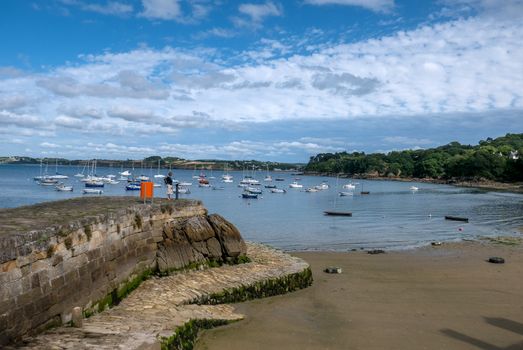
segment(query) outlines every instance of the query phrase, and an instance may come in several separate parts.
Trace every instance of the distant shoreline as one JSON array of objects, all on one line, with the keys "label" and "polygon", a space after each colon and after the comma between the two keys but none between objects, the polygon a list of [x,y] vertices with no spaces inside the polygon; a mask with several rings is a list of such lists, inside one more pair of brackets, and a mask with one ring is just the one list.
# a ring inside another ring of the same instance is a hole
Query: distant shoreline
[{"label": "distant shoreline", "polygon": [[506,183],[488,180],[475,180],[453,179],[446,180],[442,179],[418,178],[396,177],[387,177],[368,175],[361,175],[351,176],[347,174],[342,174],[338,175],[334,174],[317,173],[311,172],[305,172],[304,175],[311,176],[320,176],[337,177],[345,179],[358,179],[382,181],[414,182],[451,185],[452,186],[461,187],[476,188],[480,189],[502,191],[506,192],[523,193],[523,183],[519,182],[511,183]]}]

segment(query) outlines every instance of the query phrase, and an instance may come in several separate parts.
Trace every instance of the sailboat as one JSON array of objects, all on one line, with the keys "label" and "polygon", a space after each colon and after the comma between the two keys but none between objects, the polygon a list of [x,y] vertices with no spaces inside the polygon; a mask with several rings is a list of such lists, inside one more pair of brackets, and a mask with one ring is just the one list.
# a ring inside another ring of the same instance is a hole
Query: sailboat
[{"label": "sailboat", "polygon": [[[333,216],[352,216],[352,213],[353,212],[336,210],[337,202],[336,197],[334,197],[334,201],[333,208],[332,210],[326,210],[324,211],[324,215]],[[336,189],[338,189],[338,184],[339,178],[337,175],[336,182]],[[341,197],[343,192],[340,192],[339,194]]]},{"label": "sailboat", "polygon": [[[81,178],[85,176],[84,173],[86,166],[88,163],[88,162],[84,164],[84,167],[83,167],[81,172],[79,172],[73,176]],[[79,163],[78,168],[80,165]]]},{"label": "sailboat", "polygon": [[227,163],[224,167],[224,174],[220,177],[222,178],[222,182],[227,183],[232,183],[233,181],[233,176],[228,174],[227,167]]},{"label": "sailboat", "polygon": [[272,178],[270,174],[269,175],[269,171],[268,164],[267,165],[267,173],[264,179],[264,181],[268,182],[272,182]]},{"label": "sailboat", "polygon": [[161,174],[160,173],[160,161],[162,160],[158,159],[158,171],[156,175],[154,175],[154,178],[165,178],[165,175]]},{"label": "sailboat", "polygon": [[67,175],[59,174],[58,171],[58,167],[57,169],[58,163],[58,159],[55,159],[55,175],[48,176],[50,177],[48,178],[55,179],[68,179],[68,177]]}]

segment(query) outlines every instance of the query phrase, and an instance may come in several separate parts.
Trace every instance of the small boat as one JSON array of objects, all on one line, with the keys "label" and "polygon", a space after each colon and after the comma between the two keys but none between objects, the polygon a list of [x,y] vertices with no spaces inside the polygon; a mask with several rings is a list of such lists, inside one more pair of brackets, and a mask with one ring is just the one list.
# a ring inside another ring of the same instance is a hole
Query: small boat
[{"label": "small boat", "polygon": [[140,181],[149,181],[150,179],[150,178],[144,175],[141,175],[136,178],[136,179]]},{"label": "small boat", "polygon": [[180,187],[179,185],[178,189],[178,193],[181,194],[190,194],[190,192],[189,188],[185,187]]},{"label": "small boat", "polygon": [[214,186],[212,186],[212,190],[223,190],[226,189],[222,186],[218,187]]},{"label": "small boat", "polygon": [[258,198],[258,194],[248,193],[250,192],[245,192],[243,193],[242,194],[242,198],[249,199],[256,199]]},{"label": "small boat", "polygon": [[275,181],[285,181],[285,179],[283,178],[276,178]]},{"label": "small boat", "polygon": [[67,186],[63,184],[59,185],[58,185],[54,188],[58,191],[66,192],[70,192],[73,191],[73,186]]},{"label": "small boat", "polygon": [[299,184],[295,181],[293,182],[288,186],[291,188],[303,188],[303,185]]},{"label": "small boat", "polygon": [[158,183],[154,183],[153,186],[153,187],[157,188],[162,187],[162,185]]},{"label": "small boat", "polygon": [[79,177],[80,178],[84,177],[84,174],[80,173],[78,173],[73,176],[75,177]]},{"label": "small boat", "polygon": [[224,178],[223,177],[222,182],[227,183],[233,183],[233,180],[229,178]]},{"label": "small boat", "polygon": [[125,187],[125,189],[128,191],[136,191],[141,189],[141,186],[136,184],[130,184]]},{"label": "small boat", "polygon": [[160,173],[160,159],[158,159],[158,172],[155,176],[154,174],[154,178],[165,178],[165,175],[161,174]]},{"label": "small boat", "polygon": [[326,215],[333,216],[352,216],[352,212],[340,211],[324,211],[325,216]]},{"label": "small boat", "polygon": [[339,191],[339,196],[353,196],[354,193],[353,192],[345,191],[341,191],[340,193]]},{"label": "small boat", "polygon": [[240,181],[240,184],[253,185],[259,185],[260,183],[259,181],[250,177],[246,177]]},{"label": "small boat", "polygon": [[274,188],[276,188],[276,185],[270,184],[272,185],[265,185],[264,187],[269,189]]},{"label": "small boat", "polygon": [[310,187],[312,188],[307,188],[305,191],[305,192],[309,193],[313,193],[321,191],[320,190],[314,187]]},{"label": "small boat", "polygon": [[264,179],[265,182],[272,182],[273,180],[271,176],[269,175],[267,175]]},{"label": "small boat", "polygon": [[86,188],[88,189],[83,189],[83,194],[103,194],[103,190],[97,189],[92,189]]},{"label": "small boat", "polygon": [[125,177],[131,176],[131,172],[130,172],[128,170],[118,173],[122,176],[126,176]]},{"label": "small boat", "polygon": [[368,195],[371,193],[368,191],[361,191],[360,194],[363,195]]},{"label": "small boat", "polygon": [[58,184],[58,180],[46,177],[39,180],[39,184],[43,186],[54,186]]},{"label": "small boat", "polygon": [[191,182],[187,182],[183,181],[178,184],[181,186],[192,186],[192,183]]},{"label": "small boat", "polygon": [[85,183],[85,187],[87,188],[104,187],[104,182],[96,181],[90,181]]},{"label": "small boat", "polygon": [[411,186],[409,189],[412,191],[418,191],[419,189],[419,188],[415,186]]},{"label": "small boat", "polygon": [[[200,177],[198,181],[199,183],[199,185],[209,185],[209,181],[205,178],[204,177]],[[207,186],[200,186],[203,187],[209,187]]]},{"label": "small boat", "polygon": [[275,189],[271,189],[271,193],[286,193],[286,190],[285,189],[273,188]]},{"label": "small boat", "polygon": [[109,180],[105,182],[108,184],[115,185],[115,184],[119,184],[119,181],[114,180],[110,179]]},{"label": "small boat", "polygon": [[449,216],[445,216],[445,219],[448,220],[457,221],[468,222],[469,220],[469,219],[465,217]]},{"label": "small boat", "polygon": [[316,189],[321,190],[325,190],[329,189],[329,185],[325,182],[323,182],[319,185],[313,187]]},{"label": "small boat", "polygon": [[246,191],[252,194],[262,194],[262,190],[258,188],[254,187],[249,187],[249,186],[245,188]]},{"label": "small boat", "polygon": [[356,188],[356,186],[354,184],[350,183],[346,184],[345,183],[342,187],[345,189],[352,189],[352,190]]},{"label": "small boat", "polygon": [[208,182],[206,183],[199,183],[198,187],[204,187],[206,188],[211,187],[209,183]]},{"label": "small boat", "polygon": [[49,178],[54,179],[66,179],[70,178],[66,175],[59,174],[57,173],[58,174],[48,176]]}]

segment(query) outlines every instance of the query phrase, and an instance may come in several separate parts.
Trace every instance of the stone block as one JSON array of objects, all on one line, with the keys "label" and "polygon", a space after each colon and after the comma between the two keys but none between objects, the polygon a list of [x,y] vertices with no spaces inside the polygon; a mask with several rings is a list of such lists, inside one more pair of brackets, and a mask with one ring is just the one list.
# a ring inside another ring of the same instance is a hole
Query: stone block
[{"label": "stone block", "polygon": [[208,220],[203,216],[199,216],[193,217],[187,219],[183,225],[183,229],[188,239],[192,242],[197,242],[204,241],[210,238],[215,236],[215,233]]},{"label": "stone block", "polygon": [[235,257],[246,254],[247,247],[244,241],[236,227],[218,214],[213,214],[208,216],[208,219],[215,232],[217,237],[221,244],[226,257]]},{"label": "stone block", "polygon": [[207,249],[209,253],[209,257],[212,258],[217,259],[221,259],[222,257],[222,249],[220,243],[215,237],[212,237],[206,241]]},{"label": "stone block", "polygon": [[83,317],[82,308],[80,307],[74,307],[72,311],[72,323],[73,327],[81,328],[83,325]]},{"label": "stone block", "polygon": [[63,287],[65,283],[64,277],[62,276],[56,278],[52,280],[51,281],[51,286],[53,290],[57,290]]},{"label": "stone block", "polygon": [[15,269],[17,269],[19,268],[16,262],[16,260],[9,260],[0,265],[0,273],[6,273],[10,272]]}]

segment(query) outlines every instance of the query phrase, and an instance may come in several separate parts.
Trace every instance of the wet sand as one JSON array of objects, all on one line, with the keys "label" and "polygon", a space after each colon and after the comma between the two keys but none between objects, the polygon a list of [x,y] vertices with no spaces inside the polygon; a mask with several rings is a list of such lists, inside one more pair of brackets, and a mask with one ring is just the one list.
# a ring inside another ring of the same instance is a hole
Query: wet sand
[{"label": "wet sand", "polygon": [[[246,315],[245,320],[232,325],[204,332],[198,342],[196,350],[227,349],[394,349],[469,349],[508,350],[523,349],[523,245],[510,246],[484,242],[463,242],[402,252],[393,252],[377,255],[370,255],[363,252],[340,253],[326,252],[304,252],[295,254],[311,264],[315,280],[312,287],[291,294],[237,304],[237,310]],[[322,272],[325,266],[342,266],[343,274],[332,275]],[[492,264],[485,261],[489,256],[500,256],[506,259],[506,264]]]}]

